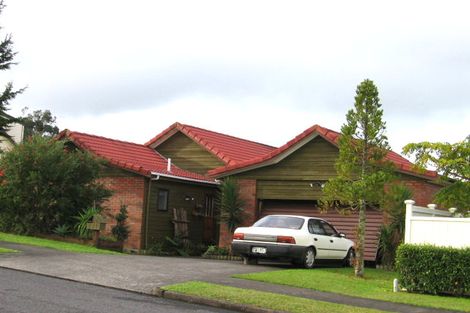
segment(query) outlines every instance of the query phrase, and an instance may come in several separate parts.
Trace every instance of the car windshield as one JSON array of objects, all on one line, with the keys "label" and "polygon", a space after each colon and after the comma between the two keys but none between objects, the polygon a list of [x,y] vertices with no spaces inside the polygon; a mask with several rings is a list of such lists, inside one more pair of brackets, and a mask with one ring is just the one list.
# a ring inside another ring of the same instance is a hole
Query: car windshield
[{"label": "car windshield", "polygon": [[302,226],[304,222],[304,219],[296,217],[280,216],[266,216],[258,221],[252,226],[255,227],[261,227],[280,228],[297,229],[301,229]]}]

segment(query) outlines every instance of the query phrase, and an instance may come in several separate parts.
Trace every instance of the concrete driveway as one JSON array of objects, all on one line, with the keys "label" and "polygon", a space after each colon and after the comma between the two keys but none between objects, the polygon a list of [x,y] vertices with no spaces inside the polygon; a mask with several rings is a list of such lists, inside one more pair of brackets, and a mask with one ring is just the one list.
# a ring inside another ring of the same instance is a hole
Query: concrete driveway
[{"label": "concrete driveway", "polygon": [[232,274],[241,273],[256,272],[276,269],[271,266],[252,266],[244,265],[240,262],[211,260],[195,258],[163,257],[132,255],[105,255],[70,253],[51,249],[1,242],[1,246],[21,251],[20,253],[0,254],[0,267],[20,270],[88,283],[145,293],[151,293],[155,287],[191,280],[201,280],[215,282],[226,280]]}]

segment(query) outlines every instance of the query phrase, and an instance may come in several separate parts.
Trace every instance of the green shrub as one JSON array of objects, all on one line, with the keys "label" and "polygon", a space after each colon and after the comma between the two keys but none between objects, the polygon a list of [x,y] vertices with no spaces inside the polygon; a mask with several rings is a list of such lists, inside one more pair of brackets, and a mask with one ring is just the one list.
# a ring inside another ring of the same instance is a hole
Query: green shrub
[{"label": "green shrub", "polygon": [[124,241],[128,238],[130,230],[128,225],[126,225],[126,221],[128,217],[127,209],[127,205],[121,205],[120,210],[120,212],[115,216],[116,224],[116,225],[112,227],[112,233],[116,238],[119,241]]},{"label": "green shrub", "polygon": [[71,231],[70,226],[65,224],[63,224],[58,226],[52,231],[56,234],[62,237],[66,237]]},{"label": "green shrub", "polygon": [[185,248],[185,250],[189,256],[202,256],[202,255],[207,249],[207,245],[201,243],[197,243],[189,242]]},{"label": "green shrub", "polygon": [[164,247],[164,243],[160,241],[156,241],[152,243],[147,250],[147,254],[149,255],[162,256],[169,256],[170,254],[166,251]]},{"label": "green shrub", "polygon": [[420,245],[402,244],[397,251],[396,267],[400,277],[400,284],[409,291],[436,294],[446,294],[459,295],[470,294],[470,248],[461,249],[431,246],[433,245]]},{"label": "green shrub", "polygon": [[118,240],[113,236],[100,235],[99,238],[100,241],[111,242],[117,242]]},{"label": "green shrub", "polygon": [[0,226],[3,231],[25,234],[52,233],[57,226],[65,224],[70,225],[74,224],[73,218],[84,208],[94,205],[98,205],[111,195],[110,191],[105,188],[98,180],[102,162],[88,153],[75,150],[70,146],[61,141],[34,136],[21,144],[14,146],[11,151],[5,152],[0,159],[0,166],[3,174],[0,178]]},{"label": "green shrub", "polygon": [[239,187],[238,182],[230,177],[227,177],[222,183],[219,187],[218,205],[220,206],[220,221],[226,225],[232,234],[238,226],[241,225],[245,218],[244,208],[245,202],[240,198]]},{"label": "green shrub", "polygon": [[223,256],[229,255],[229,251],[228,248],[220,247],[214,245],[210,245],[212,246],[209,246],[205,252],[204,251],[203,257],[212,256],[224,255]]},{"label": "green shrub", "polygon": [[154,240],[149,247],[146,253],[150,255],[163,256],[185,256],[183,257],[192,256],[201,256],[208,246],[200,243],[194,243],[190,241],[182,239],[178,237],[171,238],[167,236],[164,240]]},{"label": "green shrub", "polygon": [[87,226],[88,223],[92,222],[93,217],[97,214],[99,214],[102,210],[101,208],[97,207],[89,207],[89,208],[82,210],[79,214],[79,215],[74,217],[77,221],[75,228],[80,238],[85,239],[90,239],[91,237],[91,233]]}]

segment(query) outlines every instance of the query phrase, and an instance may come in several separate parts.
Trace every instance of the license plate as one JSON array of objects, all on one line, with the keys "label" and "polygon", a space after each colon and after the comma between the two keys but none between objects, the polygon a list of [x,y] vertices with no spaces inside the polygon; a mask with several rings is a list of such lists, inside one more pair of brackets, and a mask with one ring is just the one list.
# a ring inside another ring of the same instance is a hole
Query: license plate
[{"label": "license plate", "polygon": [[265,254],[266,254],[267,249],[264,247],[252,247],[252,253]]}]

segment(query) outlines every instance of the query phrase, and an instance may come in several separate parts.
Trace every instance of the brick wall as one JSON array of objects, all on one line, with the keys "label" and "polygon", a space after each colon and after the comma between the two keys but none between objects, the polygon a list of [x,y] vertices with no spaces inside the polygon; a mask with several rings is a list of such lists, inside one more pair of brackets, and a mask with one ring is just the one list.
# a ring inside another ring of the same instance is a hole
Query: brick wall
[{"label": "brick wall", "polygon": [[122,203],[127,206],[128,215],[127,224],[130,230],[129,237],[124,243],[124,249],[141,249],[142,232],[143,214],[145,194],[145,177],[129,174],[129,176],[118,176],[104,177],[99,180],[107,187],[115,193],[102,205],[106,208],[103,214],[107,216],[107,223],[105,232],[106,236],[111,234],[111,229],[116,223],[113,217],[118,214]]},{"label": "brick wall", "polygon": [[410,188],[413,194],[413,199],[416,203],[417,206],[422,206],[426,207],[428,204],[433,203],[433,199],[435,195],[443,186],[436,185],[419,179],[413,180],[409,179],[402,182],[409,188]]},{"label": "brick wall", "polygon": [[[240,198],[244,201],[245,205],[244,209],[245,215],[245,219],[241,226],[250,226],[256,221],[258,216],[257,211],[256,185],[256,180],[252,179],[239,179],[238,183],[240,190]],[[220,247],[226,247],[230,246],[232,239],[232,234],[225,225],[226,224],[220,223],[219,244]]]}]

